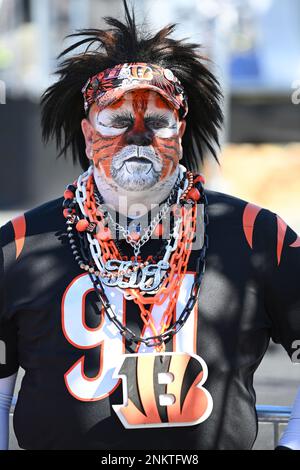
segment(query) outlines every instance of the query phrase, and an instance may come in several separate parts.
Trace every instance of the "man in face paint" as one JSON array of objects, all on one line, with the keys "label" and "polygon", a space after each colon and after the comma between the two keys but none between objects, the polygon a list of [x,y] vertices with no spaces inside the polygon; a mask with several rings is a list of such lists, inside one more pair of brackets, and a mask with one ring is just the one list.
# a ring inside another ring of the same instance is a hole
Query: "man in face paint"
[{"label": "man in face paint", "polygon": [[132,213],[131,208],[132,204],[143,203],[146,212],[153,204],[158,204],[166,198],[174,185],[178,175],[179,167],[179,162],[182,157],[182,150],[181,141],[185,128],[185,119],[180,120],[178,110],[171,104],[158,92],[146,89],[138,89],[127,92],[118,100],[102,109],[95,103],[91,106],[88,119],[82,120],[82,129],[85,139],[87,156],[94,162],[94,174],[96,183],[106,203],[123,212],[128,208],[128,216]]}]

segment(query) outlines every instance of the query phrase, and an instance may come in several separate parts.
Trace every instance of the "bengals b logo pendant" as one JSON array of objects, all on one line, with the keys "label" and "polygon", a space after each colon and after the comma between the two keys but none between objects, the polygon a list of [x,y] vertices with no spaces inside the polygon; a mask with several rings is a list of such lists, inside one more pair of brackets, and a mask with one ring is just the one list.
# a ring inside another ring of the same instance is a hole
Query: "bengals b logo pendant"
[{"label": "bengals b logo pendant", "polygon": [[204,360],[197,355],[185,353],[145,353],[141,354],[131,354],[123,355],[121,362],[115,373],[113,378],[121,378],[123,385],[123,397],[124,403],[120,405],[113,405],[114,409],[125,428],[165,427],[180,426],[190,426],[198,424],[206,420],[212,412],[213,402],[210,393],[202,387],[207,378],[207,366]]}]

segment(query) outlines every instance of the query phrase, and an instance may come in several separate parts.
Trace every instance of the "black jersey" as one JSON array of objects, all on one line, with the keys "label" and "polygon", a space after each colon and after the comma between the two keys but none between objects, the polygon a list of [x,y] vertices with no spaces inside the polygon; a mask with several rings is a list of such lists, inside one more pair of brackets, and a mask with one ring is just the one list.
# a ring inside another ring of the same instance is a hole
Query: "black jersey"
[{"label": "black jersey", "polygon": [[[25,371],[14,414],[14,428],[20,447],[30,449],[250,449],[255,441],[257,429],[253,375],[264,355],[271,337],[283,345],[292,359],[297,357],[297,342],[300,338],[300,238],[277,214],[237,198],[207,190],[209,223],[207,230],[209,241],[205,272],[196,304],[185,325],[167,344],[165,353],[161,355],[144,349],[142,345],[133,352],[103,312],[89,275],[81,270],[73,257],[66,233],[65,220],[62,213],[62,198],[44,204],[7,223],[1,230],[0,273],[0,312],[1,378],[11,375],[21,366]],[[107,288],[107,295],[119,319],[140,336],[146,332],[136,304],[122,294],[121,289]],[[195,273],[197,253],[192,252],[176,309],[177,317],[188,299]],[[142,249],[150,254],[158,250],[157,240],[149,240]],[[161,313],[159,309],[152,314],[158,320]]]}]

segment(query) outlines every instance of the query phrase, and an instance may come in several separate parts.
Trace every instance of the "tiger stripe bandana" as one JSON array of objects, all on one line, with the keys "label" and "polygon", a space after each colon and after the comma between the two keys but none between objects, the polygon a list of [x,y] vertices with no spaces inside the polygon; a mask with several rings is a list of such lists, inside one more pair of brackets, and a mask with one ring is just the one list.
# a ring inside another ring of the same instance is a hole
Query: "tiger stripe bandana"
[{"label": "tiger stripe bandana", "polygon": [[188,108],[187,97],[181,84],[170,69],[166,69],[155,64],[143,63],[126,63],[117,65],[112,68],[108,68],[89,79],[82,90],[84,98],[84,105],[85,111],[88,115],[89,110],[93,103],[96,103],[101,110],[111,104],[119,100],[126,92],[140,88],[152,90],[159,93],[180,112],[181,119],[188,114]]}]

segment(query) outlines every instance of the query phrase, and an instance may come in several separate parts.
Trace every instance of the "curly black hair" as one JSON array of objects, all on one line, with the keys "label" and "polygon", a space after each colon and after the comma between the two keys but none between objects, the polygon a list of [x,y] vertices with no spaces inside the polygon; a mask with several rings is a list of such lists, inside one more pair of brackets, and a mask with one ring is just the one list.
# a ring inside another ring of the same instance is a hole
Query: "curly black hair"
[{"label": "curly black hair", "polygon": [[86,118],[83,103],[82,89],[88,79],[103,70],[121,63],[134,62],[142,62],[153,63],[169,69],[175,74],[182,84],[188,97],[189,111],[186,117],[186,129],[182,140],[183,154],[182,164],[192,171],[198,171],[204,160],[205,151],[209,150],[218,163],[217,150],[219,146],[218,131],[223,123],[223,115],[221,107],[222,95],[219,82],[207,66],[209,59],[199,54],[200,45],[170,38],[170,34],[174,32],[177,24],[170,24],[153,34],[136,25],[134,10],[130,12],[126,0],[123,0],[125,12],[125,22],[106,16],[104,20],[109,29],[82,29],[66,37],[85,37],[66,49],[58,56],[58,60],[84,44],[88,44],[85,51],[64,59],[55,73],[59,76],[59,80],[45,91],[41,98],[43,139],[46,144],[50,138],[55,137],[59,155],[66,155],[70,147],[74,164],[77,160],[85,171],[90,164],[85,152],[85,142],[81,127],[81,120]]}]

